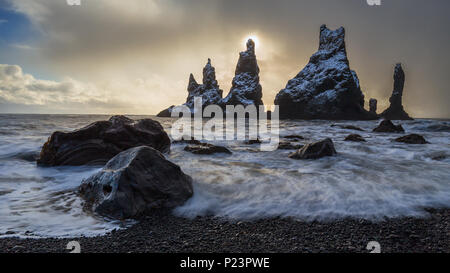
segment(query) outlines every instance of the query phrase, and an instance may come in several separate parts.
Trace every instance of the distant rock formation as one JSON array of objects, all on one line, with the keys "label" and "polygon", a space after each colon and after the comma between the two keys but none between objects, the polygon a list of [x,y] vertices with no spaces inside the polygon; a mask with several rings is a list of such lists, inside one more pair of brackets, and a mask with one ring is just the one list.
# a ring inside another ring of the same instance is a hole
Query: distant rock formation
[{"label": "distant rock formation", "polygon": [[280,91],[277,95],[275,100],[275,104],[280,106],[280,118],[315,119],[331,119],[364,120],[377,119],[376,115],[364,109],[364,96],[361,90],[358,78],[356,73],[350,69],[347,57],[345,43],[345,29],[342,27],[333,31],[322,25],[320,29],[320,41],[319,50],[311,57],[307,66],[294,78],[287,83],[286,88]]},{"label": "distant rock formation", "polygon": [[254,104],[255,106],[263,105],[262,98],[262,88],[259,82],[259,69],[255,53],[255,44],[253,40],[249,39],[247,43],[247,50],[239,53],[240,55],[235,72],[235,76],[233,80],[231,89],[228,95],[223,99],[221,103],[224,108],[227,105],[241,105],[246,106]]},{"label": "distant rock formation", "polygon": [[[188,96],[185,103],[182,105],[185,105],[191,109],[191,113],[194,113],[194,97],[202,97],[202,106],[203,108],[209,105],[218,105],[221,103],[223,92],[219,87],[217,80],[216,81],[215,68],[211,65],[211,61],[209,58],[206,65],[203,69],[203,84],[198,84],[193,75],[194,74],[190,74],[188,86],[187,90],[188,92]],[[171,117],[172,110],[174,106],[169,107],[169,108],[162,111],[156,116],[160,117]]]},{"label": "distant rock formation", "polygon": [[369,101],[369,109],[370,109],[369,111],[374,114],[377,114],[377,100],[372,98]]},{"label": "distant rock formation", "polygon": [[380,116],[386,119],[395,120],[413,120],[404,110],[402,103],[402,98],[405,80],[405,74],[400,63],[396,65],[394,73],[394,89],[392,94],[389,100],[390,104],[389,108],[384,111]]}]

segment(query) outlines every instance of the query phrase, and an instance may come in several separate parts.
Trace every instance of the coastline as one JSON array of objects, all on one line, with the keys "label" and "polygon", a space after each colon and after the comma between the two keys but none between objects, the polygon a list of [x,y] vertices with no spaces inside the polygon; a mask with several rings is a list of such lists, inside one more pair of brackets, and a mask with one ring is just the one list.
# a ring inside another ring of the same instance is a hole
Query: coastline
[{"label": "coastline", "polygon": [[127,229],[116,230],[103,236],[74,238],[51,238],[35,239],[5,238],[0,239],[0,253],[68,253],[67,243],[75,240],[81,244],[81,253],[229,253],[368,253],[367,244],[371,241],[376,241],[380,243],[382,253],[450,253],[450,209],[427,209],[428,217],[422,218],[409,217],[386,219],[382,221],[372,222],[367,220],[351,219],[341,219],[323,222],[319,221],[306,222],[288,218],[276,218],[242,222],[231,222],[219,218],[205,217],[198,217],[194,219],[188,219],[175,216],[169,211],[157,211],[141,219],[138,223]]}]

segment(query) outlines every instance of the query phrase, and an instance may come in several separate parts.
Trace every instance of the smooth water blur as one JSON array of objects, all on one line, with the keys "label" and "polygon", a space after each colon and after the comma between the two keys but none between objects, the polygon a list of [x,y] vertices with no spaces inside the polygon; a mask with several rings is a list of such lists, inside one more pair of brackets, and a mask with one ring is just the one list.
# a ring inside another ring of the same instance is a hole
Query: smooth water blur
[{"label": "smooth water blur", "polygon": [[[210,215],[240,220],[282,216],[289,216],[304,220],[318,219],[323,220],[349,216],[376,220],[385,217],[412,216],[425,216],[424,207],[450,207],[450,122],[443,120],[418,120],[401,122],[407,133],[419,133],[433,144],[421,145],[411,145],[393,142],[393,139],[404,134],[371,133],[379,121],[342,122],[320,121],[280,121],[280,135],[299,134],[306,138],[302,143],[320,140],[329,136],[334,142],[339,155],[317,160],[293,160],[288,158],[289,150],[261,152],[258,145],[246,145],[241,141],[220,141],[211,143],[224,145],[230,148],[234,154],[196,155],[183,151],[184,144],[173,144],[168,159],[176,163],[194,179],[194,196],[183,206],[174,210],[177,215],[188,217]],[[0,115],[0,236],[72,236],[79,235],[92,236],[102,234],[112,229],[129,225],[130,223],[113,222],[91,214],[82,210],[82,201],[75,193],[81,181],[96,172],[99,168],[87,167],[67,167],[45,168],[37,167],[35,161],[43,144],[53,131],[59,130],[66,131],[80,128],[98,120],[106,120],[110,116],[44,115]],[[358,133],[367,139],[366,143],[344,142],[344,138],[351,133]],[[363,128],[366,132],[361,132],[332,127],[331,124],[350,124]],[[160,122],[169,133],[173,119],[150,117]],[[131,116],[136,120],[144,116]]]}]

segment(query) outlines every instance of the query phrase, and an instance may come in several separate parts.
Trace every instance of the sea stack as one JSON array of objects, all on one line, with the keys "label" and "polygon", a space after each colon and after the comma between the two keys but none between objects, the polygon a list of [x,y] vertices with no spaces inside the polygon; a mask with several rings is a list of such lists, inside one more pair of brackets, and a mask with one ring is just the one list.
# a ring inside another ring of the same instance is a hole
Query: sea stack
[{"label": "sea stack", "polygon": [[386,119],[395,120],[413,120],[404,110],[402,103],[402,98],[405,80],[405,74],[400,63],[395,65],[394,78],[394,89],[392,94],[389,100],[390,104],[389,108],[384,111],[380,116]]},{"label": "sea stack", "polygon": [[369,101],[369,109],[371,110],[368,110],[372,113],[376,114],[377,112],[377,100],[372,98]]},{"label": "sea stack", "polygon": [[364,96],[360,88],[359,80],[355,71],[351,70],[347,56],[345,44],[345,29],[342,27],[336,30],[329,30],[326,25],[322,25],[320,29],[320,43],[318,51],[311,57],[309,62],[305,68],[295,77],[288,82],[285,88],[278,93],[275,100],[275,104],[280,106],[280,118],[289,119],[327,119],[336,120],[340,119],[353,120],[366,120],[377,119],[376,115],[364,109]]},{"label": "sea stack", "polygon": [[247,43],[247,50],[239,53],[240,55],[235,72],[235,76],[233,79],[231,89],[227,97],[222,100],[222,106],[231,105],[240,105],[247,106],[252,104],[258,106],[263,105],[262,98],[262,88],[259,82],[259,69],[255,53],[255,44],[253,40],[249,39]]},{"label": "sea stack", "polygon": [[[214,104],[220,104],[222,99],[223,91],[219,87],[218,83],[216,79],[215,68],[211,65],[211,61],[209,58],[206,65],[203,69],[203,80],[202,84],[198,84],[192,73],[189,77],[188,89],[187,87],[188,95],[186,101],[183,105],[188,106],[193,114],[194,112],[194,97],[202,97],[202,108]],[[160,117],[171,117],[171,113],[174,106],[172,106],[160,112],[157,116]]]}]

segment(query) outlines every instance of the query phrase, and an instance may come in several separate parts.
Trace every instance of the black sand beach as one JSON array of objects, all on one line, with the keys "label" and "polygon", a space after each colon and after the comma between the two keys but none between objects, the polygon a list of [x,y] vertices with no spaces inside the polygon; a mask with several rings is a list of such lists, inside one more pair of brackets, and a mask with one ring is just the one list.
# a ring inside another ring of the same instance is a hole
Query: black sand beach
[{"label": "black sand beach", "polygon": [[138,223],[128,229],[118,230],[104,236],[89,238],[72,238],[24,239],[14,238],[0,239],[0,253],[67,253],[66,246],[69,241],[75,240],[80,242],[82,253],[161,253],[186,252],[199,253],[227,253],[231,252],[242,253],[368,253],[367,244],[371,241],[379,242],[383,253],[450,253],[450,210],[439,210],[429,209],[430,217],[422,218],[406,218],[390,219],[378,222],[372,222],[364,220],[346,219],[329,222],[301,222],[290,219],[268,219],[251,222],[239,222],[233,223],[214,218],[200,217],[190,220],[174,216],[169,212],[155,212],[151,216],[147,216]]}]

